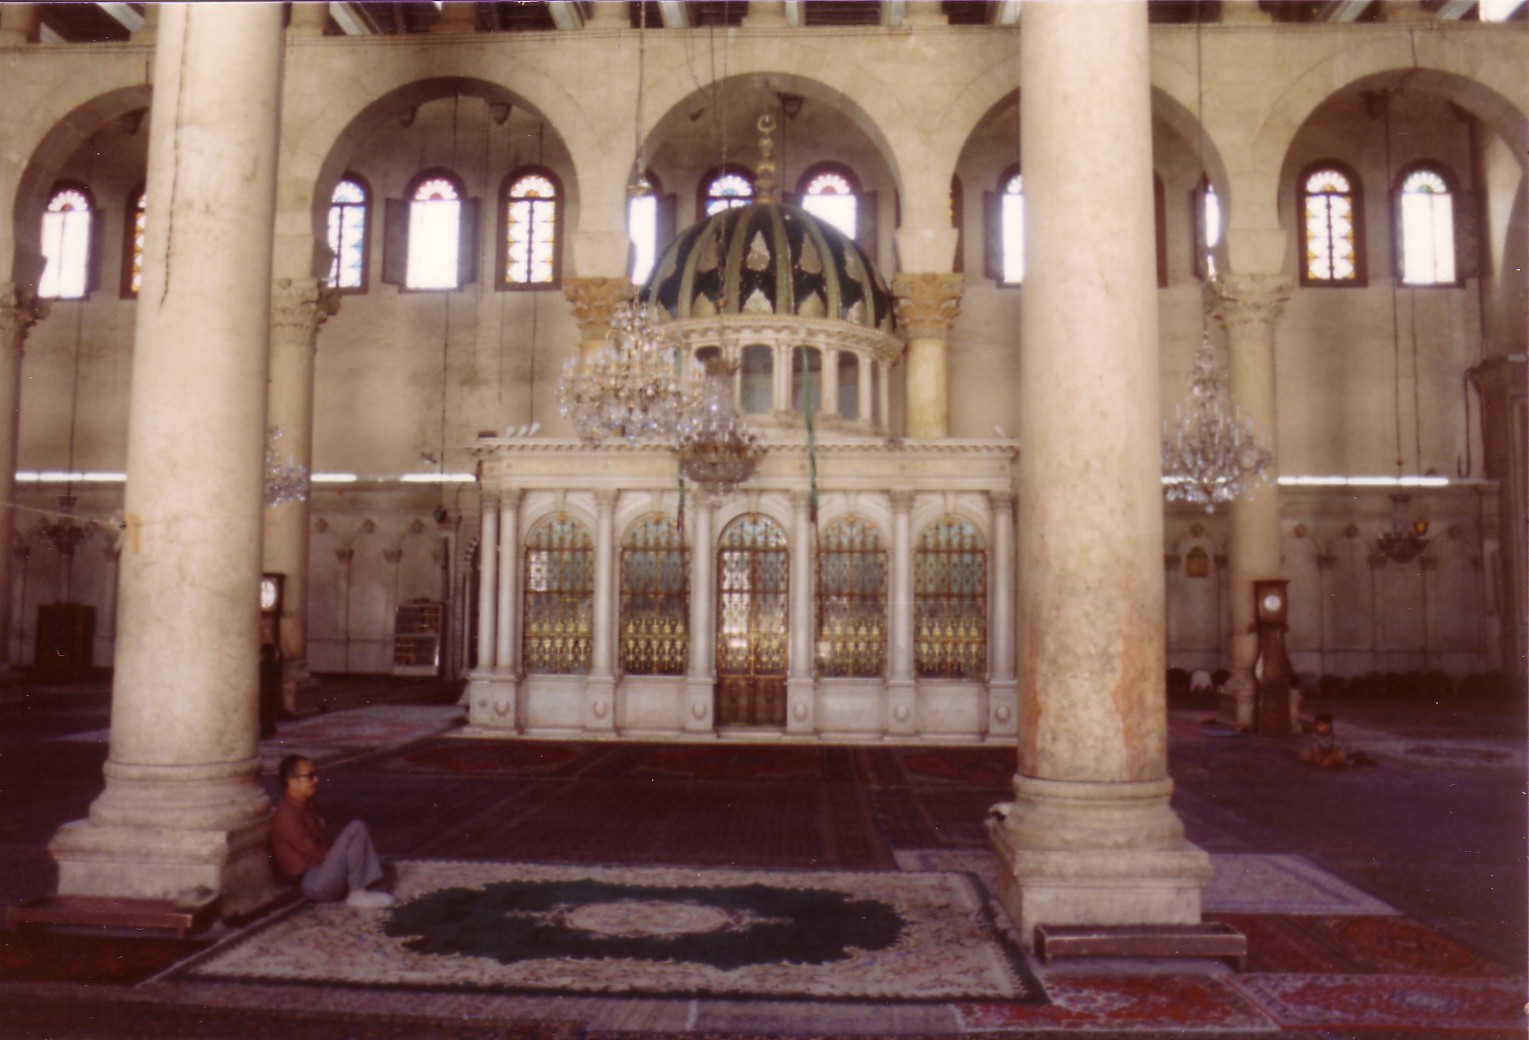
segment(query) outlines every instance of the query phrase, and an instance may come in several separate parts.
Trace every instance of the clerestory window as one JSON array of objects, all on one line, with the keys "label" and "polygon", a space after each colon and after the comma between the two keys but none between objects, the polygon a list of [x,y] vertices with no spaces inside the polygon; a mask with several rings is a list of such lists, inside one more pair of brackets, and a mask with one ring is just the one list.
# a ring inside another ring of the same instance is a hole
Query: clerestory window
[{"label": "clerestory window", "polygon": [[1357,176],[1346,167],[1333,161],[1309,167],[1300,182],[1301,284],[1311,286],[1361,286],[1365,284],[1365,269],[1362,242],[1362,200]]},{"label": "clerestory window", "polygon": [[561,196],[560,181],[553,172],[543,167],[526,167],[511,174],[504,183],[501,202],[503,225],[502,289],[554,288],[560,282]]},{"label": "clerestory window", "polygon": [[1452,190],[1452,180],[1443,169],[1432,165],[1423,165],[1403,174],[1398,193],[1398,204],[1395,216],[1399,257],[1398,266],[1402,283],[1411,286],[1448,286],[1460,284],[1460,273],[1457,265],[1455,203],[1457,193]]},{"label": "clerestory window", "polygon": [[41,249],[45,263],[38,289],[40,297],[62,299],[81,299],[87,297],[90,287],[92,228],[94,205],[89,189],[81,184],[64,183],[56,186],[47,203],[42,220]]},{"label": "clerestory window", "polygon": [[367,236],[370,194],[364,182],[354,174],[347,174],[336,186],[332,194],[327,223],[327,239],[332,255],[327,284],[343,292],[363,292],[366,287],[367,261]]}]

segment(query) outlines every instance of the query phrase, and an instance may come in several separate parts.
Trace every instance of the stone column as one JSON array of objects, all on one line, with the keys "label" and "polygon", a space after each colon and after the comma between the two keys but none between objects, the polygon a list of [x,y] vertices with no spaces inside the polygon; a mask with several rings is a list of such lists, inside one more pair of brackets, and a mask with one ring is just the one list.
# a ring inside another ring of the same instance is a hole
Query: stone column
[{"label": "stone column", "polygon": [[1201,890],[1210,877],[1209,858],[1184,840],[1182,825],[1169,806],[1173,782],[1167,777],[1163,552],[1157,299],[1146,3],[1141,0],[1105,0],[1090,4],[1025,4],[1021,37],[1022,149],[1027,197],[1025,302],[1021,326],[1018,582],[1018,634],[1020,715],[1015,800],[988,828],[999,860],[999,898],[1027,942],[1036,924],[1198,923]]},{"label": "stone column", "polygon": [[497,615],[499,576],[499,507],[497,502],[485,495],[480,507],[479,580],[477,648],[477,659],[474,671],[486,675],[495,671],[498,664],[497,653]]},{"label": "stone column", "polygon": [[[1258,641],[1254,616],[1253,581],[1281,577],[1277,457],[1266,482],[1229,504],[1230,678],[1223,688],[1222,721],[1241,729],[1251,729],[1254,723],[1255,682],[1252,676]],[[1229,388],[1245,419],[1250,422],[1256,435],[1273,447],[1276,428],[1274,330],[1279,313],[1293,291],[1293,280],[1284,275],[1231,275],[1209,284],[1207,304],[1228,333]]]},{"label": "stone column", "polygon": [[793,548],[790,559],[789,673],[787,683],[787,731],[793,733],[813,732],[815,695],[815,619],[812,566],[815,558],[814,529],[810,513],[811,497],[808,491],[794,491],[791,495],[793,514]]},{"label": "stone column", "polygon": [[319,37],[325,34],[328,21],[329,4],[325,2],[298,2],[291,5],[287,32],[290,37]]},{"label": "stone column", "polygon": [[989,656],[989,681],[988,737],[1013,739],[1016,734],[1017,704],[1017,682],[1015,674],[1014,642],[1015,620],[1014,616],[1013,495],[1007,492],[989,492],[992,514],[991,571],[992,575]]},{"label": "stone column", "polygon": [[517,488],[500,493],[498,526],[499,552],[494,671],[502,675],[519,676],[519,662],[516,650],[518,643],[519,627],[516,609],[522,569],[518,544],[518,513],[521,494]]},{"label": "stone column", "polygon": [[714,659],[715,652],[714,511],[704,495],[691,497],[687,520],[690,524],[690,583],[689,664],[685,687],[684,728],[686,732],[708,732],[714,729],[713,713],[715,694]]},{"label": "stone column", "polygon": [[1526,425],[1529,385],[1526,381],[1526,355],[1512,354],[1488,358],[1469,372],[1480,397],[1484,474],[1500,482],[1497,510],[1501,534],[1500,572],[1486,577],[1499,587],[1499,610],[1501,627],[1500,668],[1522,681],[1526,666],[1525,590],[1529,588],[1529,566],[1524,539],[1516,534],[1529,528],[1529,496],[1526,492],[1526,447],[1529,443],[1529,429]]},{"label": "stone column", "polygon": [[634,290],[631,281],[625,278],[598,277],[564,278],[563,292],[572,307],[580,333],[580,358],[587,359],[611,339],[611,318],[617,306],[632,298]]},{"label": "stone column", "polygon": [[47,314],[49,302],[38,299],[32,290],[10,283],[0,283],[0,493],[7,508],[0,508],[0,671],[10,670],[12,594],[11,573],[15,510],[11,507],[16,501],[15,474],[17,466],[21,393],[21,376],[25,340],[30,328]]},{"label": "stone column", "polygon": [[618,492],[611,489],[597,489],[595,493],[596,519],[593,625],[591,649],[591,669],[586,685],[583,726],[586,731],[615,732],[614,696],[615,684],[615,560],[614,513]]},{"label": "stone column", "polygon": [[907,735],[915,731],[915,694],[914,663],[915,624],[914,611],[913,550],[911,531],[911,512],[916,493],[906,490],[893,490],[889,495],[892,508],[892,553],[890,561],[889,588],[890,597],[889,672],[887,684],[888,708],[886,723],[888,733]]},{"label": "stone column", "polygon": [[176,217],[150,223],[134,339],[118,633],[105,789],[84,820],[64,825],[49,847],[59,865],[59,894],[197,902],[218,898],[220,914],[249,913],[274,895],[268,848],[269,802],[258,780],[258,613],[266,382],[270,342],[271,257],[282,71],[282,15],[280,6],[172,4],[164,7],[152,76],[156,87],[149,143],[147,193],[149,211]]},{"label": "stone column", "polygon": [[[281,458],[311,471],[314,398],[314,359],[318,330],[339,308],[339,296],[320,279],[277,279],[272,295],[270,356],[266,414],[267,427],[282,431],[276,447]],[[283,660],[283,702],[287,711],[302,714],[314,707],[308,703],[316,689],[306,661],[311,511],[310,496],[264,508],[263,570],[286,575],[280,630],[280,649]]]},{"label": "stone column", "polygon": [[893,281],[894,304],[899,322],[906,331],[908,342],[905,358],[905,431],[908,438],[925,439],[945,438],[949,435],[948,363],[950,329],[959,312],[966,279],[960,274],[925,273],[897,275]]},{"label": "stone column", "polygon": [[0,3],[0,47],[14,47],[38,42],[41,24],[40,14],[42,5],[35,3]]}]

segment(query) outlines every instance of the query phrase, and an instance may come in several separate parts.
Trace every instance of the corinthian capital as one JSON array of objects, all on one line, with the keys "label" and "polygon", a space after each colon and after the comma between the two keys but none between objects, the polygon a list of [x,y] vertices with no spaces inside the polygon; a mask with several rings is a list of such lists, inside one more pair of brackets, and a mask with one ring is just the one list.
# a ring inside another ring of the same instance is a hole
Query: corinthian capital
[{"label": "corinthian capital", "polygon": [[964,275],[951,273],[898,274],[893,280],[894,306],[898,321],[905,329],[910,340],[929,339],[948,340],[951,327],[960,311],[960,303],[965,284]]},{"label": "corinthian capital", "polygon": [[609,338],[611,317],[618,305],[630,299],[635,289],[629,279],[614,277],[564,278],[563,291],[572,306],[581,337],[586,342],[602,341]]},{"label": "corinthian capital", "polygon": [[282,278],[276,280],[272,295],[271,320],[273,330],[284,330],[302,336],[310,346],[314,345],[318,330],[330,316],[338,312],[340,305],[340,293],[321,279],[298,279]]},{"label": "corinthian capital", "polygon": [[0,346],[20,346],[31,326],[46,316],[50,305],[50,301],[39,299],[34,290],[9,282],[0,282]]},{"label": "corinthian capital", "polygon": [[1206,291],[1209,310],[1234,337],[1238,331],[1272,330],[1286,301],[1292,296],[1295,281],[1289,275],[1259,274],[1231,274],[1208,283]]}]

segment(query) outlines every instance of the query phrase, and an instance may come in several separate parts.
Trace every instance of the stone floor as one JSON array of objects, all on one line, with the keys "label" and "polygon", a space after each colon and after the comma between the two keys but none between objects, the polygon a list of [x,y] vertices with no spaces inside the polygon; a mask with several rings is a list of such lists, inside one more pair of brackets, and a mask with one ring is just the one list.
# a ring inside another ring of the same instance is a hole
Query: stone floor
[{"label": "stone floor", "polygon": [[[1398,1040],[1525,1036],[1526,882],[1525,718],[1523,704],[1480,699],[1448,703],[1378,700],[1308,703],[1305,711],[1333,710],[1340,739],[1373,755],[1378,765],[1328,772],[1298,765],[1300,739],[1236,735],[1208,724],[1210,705],[1178,704],[1170,711],[1170,769],[1177,783],[1175,805],[1192,839],[1212,854],[1219,874],[1206,894],[1206,915],[1246,931],[1252,956],[1240,974],[1221,962],[1076,959],[1035,966],[1047,1003],[884,1003],[465,993],[402,988],[198,981],[174,974],[96,982],[35,969],[44,951],[13,935],[0,959],[0,1035],[21,1037],[488,1036],[608,1040],[696,1034],[711,1036],[1213,1037],[1290,1036]],[[329,818],[367,817],[385,850],[407,856],[471,856],[478,839],[537,849],[538,859],[596,863],[601,847],[623,850],[605,863],[791,865],[991,872],[979,825],[982,808],[1005,794],[1005,749],[836,749],[820,757],[831,782],[796,778],[800,755],[766,779],[736,768],[738,758],[708,767],[708,748],[691,746],[682,758],[652,750],[569,744],[539,773],[507,771],[486,755],[455,752],[484,742],[454,740],[456,688],[428,682],[346,676],[323,682],[324,715],[285,722],[261,750],[268,767],[294,749],[321,762]],[[0,710],[0,902],[12,905],[52,890],[56,874],[44,846],[59,824],[84,816],[100,788],[109,722],[108,683],[97,677],[64,685],[24,684]],[[733,806],[754,805],[759,829],[811,812],[815,830],[767,845],[708,823]],[[589,827],[558,829],[564,813],[587,814]],[[613,835],[608,847],[590,843],[590,828]],[[670,840],[656,830],[661,805]],[[676,811],[696,826],[676,830]]]}]

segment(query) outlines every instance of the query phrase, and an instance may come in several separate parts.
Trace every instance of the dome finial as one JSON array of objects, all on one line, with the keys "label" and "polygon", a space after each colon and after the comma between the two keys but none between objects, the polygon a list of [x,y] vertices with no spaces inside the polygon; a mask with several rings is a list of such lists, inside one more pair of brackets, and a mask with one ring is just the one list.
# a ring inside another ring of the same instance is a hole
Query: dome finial
[{"label": "dome finial", "polygon": [[777,124],[773,115],[767,112],[758,118],[757,127],[760,132],[760,157],[756,177],[756,200],[762,203],[776,203],[776,169],[773,157],[773,132]]}]

